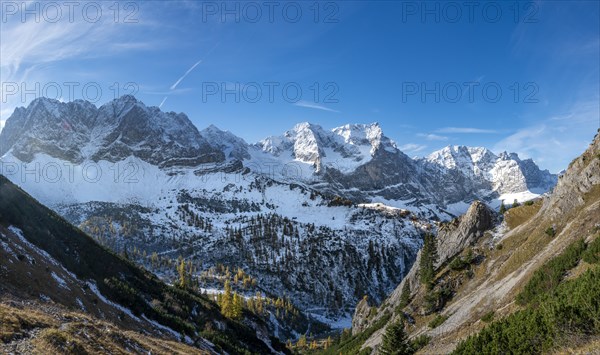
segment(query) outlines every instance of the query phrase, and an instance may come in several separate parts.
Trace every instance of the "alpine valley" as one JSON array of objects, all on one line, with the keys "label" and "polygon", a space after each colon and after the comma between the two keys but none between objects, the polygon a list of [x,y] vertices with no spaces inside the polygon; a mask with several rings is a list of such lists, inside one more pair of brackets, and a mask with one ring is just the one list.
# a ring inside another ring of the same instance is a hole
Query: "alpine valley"
[{"label": "alpine valley", "polygon": [[[329,130],[312,123],[300,123],[280,136],[271,136],[252,144],[213,125],[199,131],[184,113],[162,112],[158,107],[149,107],[132,96],[123,96],[99,107],[86,101],[61,102],[41,97],[14,111],[0,133],[0,173],[13,190],[26,193],[80,230],[109,250],[77,256],[91,259],[119,255],[157,275],[164,283],[179,284],[182,264],[193,288],[212,300],[231,287],[252,305],[257,298],[273,300],[257,324],[266,330],[256,337],[273,341],[240,340],[252,352],[274,351],[278,341],[297,340],[304,334],[327,337],[333,330],[352,327],[353,340],[362,339],[356,351],[374,349],[380,345],[385,324],[403,312],[414,321],[411,333],[443,338],[457,329],[450,327],[436,333],[426,327],[429,315],[441,313],[455,325],[473,321],[467,305],[482,303],[478,289],[498,294],[488,301],[506,305],[503,297],[513,286],[500,286],[500,280],[515,283],[521,280],[514,265],[497,270],[497,283],[480,279],[467,288],[468,276],[453,276],[449,263],[472,247],[470,258],[490,269],[507,260],[485,253],[504,243],[508,250],[520,238],[518,232],[508,231],[525,221],[505,218],[497,212],[502,205],[535,208],[547,211],[547,219],[565,200],[549,194],[560,178],[540,168],[530,159],[521,159],[514,153],[496,153],[481,147],[449,146],[422,158],[407,157],[377,124],[349,124]],[[442,292],[452,282],[454,293],[465,292],[449,310],[450,296],[425,306],[425,292],[417,278],[425,235],[436,235],[438,260],[433,264],[438,271],[432,291]],[[53,258],[46,261],[57,276],[47,282],[66,282],[65,287],[77,290],[79,302],[63,305],[121,320],[123,310],[109,301],[92,307],[81,284],[99,292],[84,278],[95,277],[98,283],[109,276],[75,275],[52,263]],[[1,251],[28,249],[30,253],[45,254],[24,240],[25,227],[1,220],[7,214],[0,210],[0,233],[16,238],[12,246],[3,241]],[[448,340],[428,349],[433,353],[452,351],[458,342]],[[162,328],[151,325],[162,320],[158,315],[154,321],[136,325],[151,336]],[[215,351],[215,340],[202,339],[200,349]],[[526,264],[531,268],[549,259],[551,252]],[[134,270],[119,271],[141,282]],[[408,288],[410,302],[400,301],[403,290]],[[540,227],[552,224],[538,215]],[[31,224],[45,219],[30,216]],[[562,175],[558,186],[566,192]],[[598,165],[593,151],[588,158]],[[567,170],[567,179],[578,178]],[[456,269],[472,269],[464,264]],[[481,328],[471,324],[471,332]],[[43,225],[35,231],[43,234]]]}]

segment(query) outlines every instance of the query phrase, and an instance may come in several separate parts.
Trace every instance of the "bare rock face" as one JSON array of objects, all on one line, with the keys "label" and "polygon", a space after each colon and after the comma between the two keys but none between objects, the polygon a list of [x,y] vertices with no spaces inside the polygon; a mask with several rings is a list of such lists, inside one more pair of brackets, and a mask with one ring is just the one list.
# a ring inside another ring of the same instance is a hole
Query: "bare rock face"
[{"label": "bare rock face", "polygon": [[593,189],[595,185],[600,185],[600,134],[596,134],[594,139],[586,151],[579,157],[573,160],[566,172],[560,178],[549,199],[546,200],[540,212],[548,214],[553,219],[560,219],[578,207],[585,203],[585,195]]},{"label": "bare rock face", "polygon": [[0,135],[0,157],[12,149],[13,155],[23,162],[30,162],[36,154],[43,153],[75,163],[80,163],[85,159],[80,149],[89,143],[89,136],[93,127],[96,114],[96,107],[91,103],[80,100],[68,103],[62,103],[56,100],[41,98],[33,101],[27,108],[21,107],[16,109],[7,121],[5,126]]},{"label": "bare rock face", "polygon": [[476,201],[471,204],[466,214],[440,227],[437,238],[438,246],[438,258],[437,267],[448,261],[467,247],[474,244],[483,234],[483,232],[493,227],[498,220],[496,212],[480,201]]},{"label": "bare rock face", "polygon": [[357,334],[360,330],[364,330],[368,323],[368,319],[372,309],[368,301],[368,297],[366,296],[357,304],[355,311],[352,321],[352,328],[353,334]]}]

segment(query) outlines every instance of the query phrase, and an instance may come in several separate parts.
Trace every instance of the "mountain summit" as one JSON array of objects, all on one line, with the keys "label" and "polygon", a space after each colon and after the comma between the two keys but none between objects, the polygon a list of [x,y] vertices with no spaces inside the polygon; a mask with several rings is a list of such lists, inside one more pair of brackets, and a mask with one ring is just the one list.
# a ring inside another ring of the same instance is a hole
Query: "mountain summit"
[{"label": "mountain summit", "polygon": [[37,154],[44,154],[74,163],[80,163],[86,160],[116,162],[132,156],[152,164],[163,167],[174,166],[194,166],[204,163],[224,161],[223,153],[209,145],[185,114],[170,112],[166,113],[155,107],[148,107],[131,95],[125,95],[99,107],[82,100],[65,103],[55,100],[44,98],[34,99],[27,108],[18,108],[8,119],[0,137],[0,157],[11,150],[12,155],[26,162],[31,162]]}]

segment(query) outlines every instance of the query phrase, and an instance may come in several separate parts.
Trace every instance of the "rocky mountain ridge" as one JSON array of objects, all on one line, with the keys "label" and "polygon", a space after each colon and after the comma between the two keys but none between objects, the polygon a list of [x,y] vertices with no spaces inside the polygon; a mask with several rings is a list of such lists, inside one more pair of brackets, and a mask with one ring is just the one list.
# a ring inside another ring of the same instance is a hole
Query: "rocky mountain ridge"
[{"label": "rocky mountain ridge", "polygon": [[541,170],[530,159],[522,160],[514,153],[503,153],[496,155],[484,148],[449,146],[422,159],[411,159],[399,150],[395,142],[388,138],[377,123],[347,125],[327,130],[316,124],[302,123],[280,136],[269,137],[255,144],[250,144],[229,132],[222,131],[213,125],[199,132],[185,114],[165,113],[154,107],[148,107],[134,97],[127,95],[98,107],[82,100],[66,103],[44,98],[35,99],[27,108],[18,108],[8,120],[0,136],[0,157],[9,152],[21,162],[31,162],[38,153],[79,165],[88,161],[120,162],[132,156],[160,168],[195,168],[209,164],[238,170],[243,167],[277,180],[308,185],[325,193],[342,196],[357,203],[370,202],[382,202],[396,207],[420,210],[431,216],[445,218],[465,212],[471,201],[479,199],[497,207],[502,199],[516,198],[522,200],[534,197],[551,189],[556,182],[557,176]]},{"label": "rocky mountain ridge", "polygon": [[[82,101],[65,103],[41,98],[15,111],[0,134],[0,153],[4,174],[12,181],[114,250],[119,252],[131,248],[189,258],[201,269],[225,262],[255,274],[266,293],[289,295],[302,310],[318,309],[318,315],[328,314],[336,318],[352,311],[354,306],[365,294],[379,302],[395,287],[411,266],[422,243],[422,234],[437,229],[431,218],[446,219],[459,214],[475,199],[496,203],[503,192],[522,193],[521,188],[534,188],[524,183],[511,185],[519,188],[494,190],[493,171],[516,175],[521,182],[527,175],[513,157],[507,160],[488,153],[478,160],[475,151],[457,167],[444,161],[411,159],[399,150],[394,142],[385,136],[378,124],[344,126],[328,131],[317,125],[303,123],[279,137],[270,137],[256,144],[248,144],[241,138],[212,126],[199,132],[184,114],[164,113],[154,107],[147,107],[130,95],[98,107]],[[68,166],[56,180],[48,168]],[[506,169],[495,169],[499,162],[508,162]],[[539,172],[550,180],[549,172]]]}]

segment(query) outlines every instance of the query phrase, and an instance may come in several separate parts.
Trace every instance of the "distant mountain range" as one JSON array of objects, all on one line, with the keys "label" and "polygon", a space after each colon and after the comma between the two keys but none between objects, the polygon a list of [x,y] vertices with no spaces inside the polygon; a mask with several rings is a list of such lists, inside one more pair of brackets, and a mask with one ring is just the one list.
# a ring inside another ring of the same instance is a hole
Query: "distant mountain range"
[{"label": "distant mountain range", "polygon": [[[508,203],[532,198],[548,191],[556,184],[557,176],[538,168],[532,160],[522,160],[514,153],[495,154],[484,148],[449,146],[425,158],[413,159],[403,154],[377,123],[347,125],[330,130],[308,123],[302,123],[280,136],[269,137],[255,144],[248,144],[241,138],[212,126],[199,131],[183,113],[163,112],[155,107],[148,107],[132,96],[124,96],[99,107],[82,100],[66,103],[44,98],[35,99],[27,108],[16,108],[0,134],[1,174],[115,251],[132,248],[195,260],[199,268],[207,268],[218,263],[241,267],[257,277],[263,290],[276,295],[289,295],[301,309],[335,318],[352,313],[357,302],[366,294],[375,300],[381,300],[394,289],[410,268],[422,243],[422,234],[436,229],[438,220],[446,220],[465,212],[472,201],[481,200],[496,208],[503,198]],[[198,228],[199,220],[206,221],[210,228]],[[173,276],[166,272],[161,277]]]},{"label": "distant mountain range", "polygon": [[269,137],[255,144],[250,144],[229,132],[222,131],[212,125],[200,132],[183,113],[161,112],[157,107],[148,107],[134,97],[127,95],[99,107],[82,100],[66,103],[44,98],[35,99],[27,108],[18,108],[8,120],[0,138],[0,156],[7,154],[23,162],[32,162],[38,153],[75,164],[104,161],[114,163],[134,158],[161,169],[174,168],[204,168],[208,163],[221,170],[244,167],[279,181],[300,182],[329,193],[346,197],[356,202],[383,202],[392,206],[426,210],[443,218],[446,208],[451,212],[463,213],[471,200],[478,199],[497,205],[500,198],[516,196],[520,200],[548,191],[556,184],[557,176],[539,168],[531,159],[522,160],[514,153],[503,152],[497,155],[483,147],[450,146],[420,159],[411,159],[399,150],[395,142],[385,136],[379,124],[349,124],[328,131],[315,124],[301,123],[282,135]]}]

